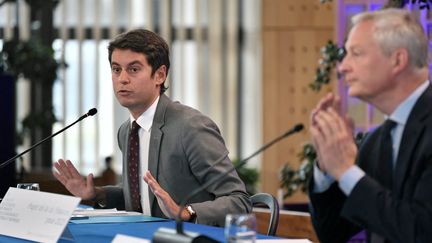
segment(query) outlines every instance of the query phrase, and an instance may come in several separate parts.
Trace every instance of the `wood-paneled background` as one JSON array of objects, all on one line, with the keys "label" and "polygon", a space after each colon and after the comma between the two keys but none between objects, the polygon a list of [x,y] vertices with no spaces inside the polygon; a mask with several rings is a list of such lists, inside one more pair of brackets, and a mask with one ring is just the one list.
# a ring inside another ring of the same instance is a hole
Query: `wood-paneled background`
[{"label": "wood-paneled background", "polygon": [[[279,185],[279,172],[284,163],[289,163],[297,168],[301,162],[297,157],[302,148],[303,144],[309,142],[308,123],[309,114],[322,95],[336,88],[336,82],[333,82],[318,93],[311,90],[308,85],[314,80],[321,49],[330,39],[335,39],[335,29],[334,25],[336,16],[335,3],[329,3],[321,4],[319,0],[262,0],[262,11],[263,71],[262,83],[263,91],[263,144],[283,133],[297,123],[303,123],[306,129],[302,132],[280,142],[265,152],[263,156],[260,179],[262,191],[270,193],[276,196]],[[307,196],[301,193],[291,196],[285,202],[295,203],[307,201]]]}]

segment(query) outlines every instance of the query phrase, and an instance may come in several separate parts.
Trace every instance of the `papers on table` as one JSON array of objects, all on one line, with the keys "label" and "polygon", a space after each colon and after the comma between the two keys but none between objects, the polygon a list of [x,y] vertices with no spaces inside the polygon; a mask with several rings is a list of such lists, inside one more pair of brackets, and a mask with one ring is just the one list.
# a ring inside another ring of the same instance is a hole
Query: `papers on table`
[{"label": "papers on table", "polygon": [[260,239],[255,241],[258,243],[313,243],[310,240],[306,239],[264,239]]},{"label": "papers on table", "polygon": [[113,240],[112,243],[150,243],[150,240],[134,237],[121,234],[117,234]]},{"label": "papers on table", "polygon": [[106,216],[127,216],[138,215],[142,215],[142,214],[137,212],[129,211],[118,210],[114,208],[112,209],[98,209],[88,208],[84,209],[80,208],[76,208],[71,216],[76,217],[85,216],[89,217]]},{"label": "papers on table", "polygon": [[70,221],[71,223],[80,224],[88,224],[107,223],[131,223],[144,222],[148,222],[165,221],[166,219],[159,218],[141,215],[131,215],[129,216],[102,216],[90,217],[83,219],[71,219]]},{"label": "papers on table", "polygon": [[167,219],[165,219],[147,216],[137,212],[129,211],[121,211],[114,209],[83,209],[79,208],[74,211],[72,216],[70,222],[77,224],[84,224],[107,223],[123,223],[127,222],[131,223],[140,222],[146,222],[150,221],[152,222],[159,221],[163,221]]}]

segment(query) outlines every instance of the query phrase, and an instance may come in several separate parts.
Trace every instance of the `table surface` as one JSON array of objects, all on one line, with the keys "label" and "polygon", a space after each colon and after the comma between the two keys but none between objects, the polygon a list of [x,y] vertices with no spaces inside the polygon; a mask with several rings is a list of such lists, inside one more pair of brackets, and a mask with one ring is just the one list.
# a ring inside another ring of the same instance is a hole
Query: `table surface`
[{"label": "table surface", "polygon": [[[74,242],[87,242],[91,243],[98,242],[111,242],[117,233],[147,239],[152,239],[154,233],[161,227],[175,229],[175,223],[172,219],[168,221],[149,222],[129,223],[111,223],[89,224],[79,224],[69,223],[68,228],[74,238]],[[219,227],[215,227],[189,223],[184,223],[184,228],[186,231],[199,232],[199,233],[210,237],[218,241],[223,242],[225,241],[224,236],[224,229]],[[31,242],[29,241],[0,235],[0,242]],[[277,238],[274,237],[258,234],[257,239],[266,239]],[[67,243],[72,241],[60,239],[59,242],[63,243]]]}]

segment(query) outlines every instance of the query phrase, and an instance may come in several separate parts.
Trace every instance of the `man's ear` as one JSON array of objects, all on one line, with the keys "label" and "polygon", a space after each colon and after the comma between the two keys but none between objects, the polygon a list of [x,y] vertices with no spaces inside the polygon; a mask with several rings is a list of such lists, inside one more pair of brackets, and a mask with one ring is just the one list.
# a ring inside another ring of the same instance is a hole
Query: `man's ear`
[{"label": "man's ear", "polygon": [[403,48],[400,48],[393,52],[391,59],[393,70],[396,73],[398,73],[405,69],[408,65],[409,67],[409,55],[407,50]]},{"label": "man's ear", "polygon": [[155,79],[157,84],[160,85],[165,81],[167,77],[166,72],[166,67],[167,66],[163,65],[159,67],[156,71],[154,75],[155,75]]}]

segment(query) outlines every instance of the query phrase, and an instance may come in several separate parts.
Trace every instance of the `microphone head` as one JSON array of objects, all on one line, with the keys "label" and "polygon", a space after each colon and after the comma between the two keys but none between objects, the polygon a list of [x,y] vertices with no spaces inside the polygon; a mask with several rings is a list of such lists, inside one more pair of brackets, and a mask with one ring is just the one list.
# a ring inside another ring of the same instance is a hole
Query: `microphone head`
[{"label": "microphone head", "polygon": [[296,125],[295,125],[293,129],[294,132],[298,132],[304,129],[304,125],[300,123]]},{"label": "microphone head", "polygon": [[93,108],[89,110],[87,114],[88,116],[92,116],[96,114],[97,113],[97,109],[95,108]]}]

